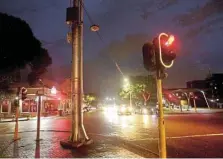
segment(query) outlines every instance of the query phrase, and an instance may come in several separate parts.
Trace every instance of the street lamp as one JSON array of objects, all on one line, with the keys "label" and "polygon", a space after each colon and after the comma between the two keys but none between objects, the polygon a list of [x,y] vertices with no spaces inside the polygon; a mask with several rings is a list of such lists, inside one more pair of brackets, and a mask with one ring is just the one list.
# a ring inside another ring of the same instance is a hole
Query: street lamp
[{"label": "street lamp", "polygon": [[127,83],[129,82],[129,79],[128,78],[124,78],[124,82]]},{"label": "street lamp", "polygon": [[57,93],[57,89],[53,86],[51,89],[51,94],[56,95]]}]

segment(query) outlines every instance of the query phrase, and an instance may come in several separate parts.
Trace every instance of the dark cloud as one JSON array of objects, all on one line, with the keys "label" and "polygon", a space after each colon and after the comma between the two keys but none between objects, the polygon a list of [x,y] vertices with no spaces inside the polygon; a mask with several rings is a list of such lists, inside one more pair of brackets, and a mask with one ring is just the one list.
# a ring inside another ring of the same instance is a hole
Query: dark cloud
[{"label": "dark cloud", "polygon": [[[6,12],[14,15],[18,15],[20,16],[26,14],[32,14],[37,12],[41,12],[48,9],[53,8],[59,8],[60,6],[59,1],[57,0],[50,0],[46,2],[47,1],[42,0],[37,1],[39,2],[36,2],[28,0],[20,0],[18,6],[21,6],[19,7],[18,7],[14,5],[7,5],[10,3],[5,0],[1,0],[3,1],[0,1],[0,6],[1,11],[8,11]],[[42,1],[42,3],[38,3],[40,2],[38,1]]]},{"label": "dark cloud", "polygon": [[136,0],[128,0],[128,4],[126,1],[122,0],[105,0],[101,2],[101,6],[102,4],[105,9],[106,7],[106,13],[101,18],[106,21],[114,18],[116,15],[131,14],[136,11],[140,17],[144,20],[146,20],[151,16],[158,11],[160,11],[168,8],[173,6],[174,5],[178,4],[178,0]]},{"label": "dark cloud", "polygon": [[221,28],[222,26],[221,26],[218,28],[214,27],[220,24],[222,24],[223,25],[223,15],[222,17],[218,17],[212,20],[210,20],[206,23],[197,27],[195,27],[189,30],[185,35],[187,38],[193,38],[202,33],[211,33],[215,31],[222,31]]},{"label": "dark cloud", "polygon": [[196,24],[201,23],[208,19],[209,17],[221,14],[222,16],[223,12],[223,1],[221,0],[209,0],[207,3],[202,6],[196,6],[195,8],[191,9],[189,13],[185,14],[181,14],[175,17],[174,20],[175,21],[181,26],[183,27],[190,26]]},{"label": "dark cloud", "polygon": [[166,9],[173,6],[174,5],[178,4],[178,0],[163,0],[159,2],[157,6],[158,9],[161,10]]},{"label": "dark cloud", "polygon": [[113,41],[106,47],[100,52],[100,55],[108,55],[118,61],[124,61],[130,57],[135,54],[139,54],[139,52],[141,56],[142,45],[148,40],[150,40],[152,39],[145,34],[132,34],[124,36],[126,37],[123,38],[125,39]]}]

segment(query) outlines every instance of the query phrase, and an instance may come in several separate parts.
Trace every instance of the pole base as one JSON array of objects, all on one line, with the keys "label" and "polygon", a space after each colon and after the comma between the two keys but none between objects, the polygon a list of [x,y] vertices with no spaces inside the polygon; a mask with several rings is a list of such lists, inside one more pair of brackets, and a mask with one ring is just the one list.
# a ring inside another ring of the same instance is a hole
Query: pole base
[{"label": "pole base", "polygon": [[78,148],[84,145],[84,143],[83,142],[79,142],[65,141],[60,141],[60,144],[62,147],[71,149],[74,148]]},{"label": "pole base", "polygon": [[84,145],[89,145],[93,143],[93,140],[91,139],[86,140],[84,141]]},{"label": "pole base", "polygon": [[14,138],[13,141],[16,141],[21,139],[21,137],[16,137],[18,138]]}]

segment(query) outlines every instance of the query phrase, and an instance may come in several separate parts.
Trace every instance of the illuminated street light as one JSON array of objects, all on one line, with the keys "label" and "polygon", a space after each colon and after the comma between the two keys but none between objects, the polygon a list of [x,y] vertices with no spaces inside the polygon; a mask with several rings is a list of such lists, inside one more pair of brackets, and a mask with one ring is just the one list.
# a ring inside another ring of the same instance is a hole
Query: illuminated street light
[{"label": "illuminated street light", "polygon": [[100,28],[99,25],[94,24],[90,26],[90,30],[93,32],[95,32],[99,31]]},{"label": "illuminated street light", "polygon": [[57,89],[53,86],[51,89],[51,94],[55,95],[56,93],[57,95]]},{"label": "illuminated street light", "polygon": [[128,78],[124,78],[124,82],[127,83],[129,82],[129,79]]}]

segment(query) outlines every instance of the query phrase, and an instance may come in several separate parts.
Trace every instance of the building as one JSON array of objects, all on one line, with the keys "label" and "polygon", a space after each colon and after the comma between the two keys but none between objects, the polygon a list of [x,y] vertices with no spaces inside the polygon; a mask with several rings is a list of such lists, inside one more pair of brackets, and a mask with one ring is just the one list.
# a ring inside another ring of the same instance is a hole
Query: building
[{"label": "building", "polygon": [[206,79],[208,85],[209,91],[208,95],[209,94],[210,94],[211,98],[216,100],[218,100],[216,101],[223,100],[223,74],[219,74],[221,73],[217,74],[212,74],[208,77]]},{"label": "building", "polygon": [[16,84],[12,85],[9,89],[11,94],[7,94],[4,98],[1,99],[0,104],[0,112],[1,116],[6,117],[10,117],[14,115],[15,113],[15,100],[17,99],[17,95],[18,87],[25,87],[27,90],[27,97],[24,101],[20,101],[19,104],[19,112],[20,116],[36,116],[37,114],[37,109],[38,105],[39,95],[41,95],[41,112],[42,116],[44,116],[57,115],[59,110],[63,110],[63,112],[67,112],[70,107],[69,102],[69,100],[66,95],[61,92],[58,90],[54,89],[54,92],[52,92],[52,87],[46,86],[36,85],[35,87],[31,87],[27,84],[23,84],[19,83],[21,84]]},{"label": "building", "polygon": [[202,80],[198,80],[190,81],[186,83],[187,87],[188,88],[197,89],[201,89],[205,90],[205,93],[208,99],[210,99],[210,101],[219,103],[223,103],[223,74],[221,73],[213,73],[215,74],[210,74],[206,79]]}]

